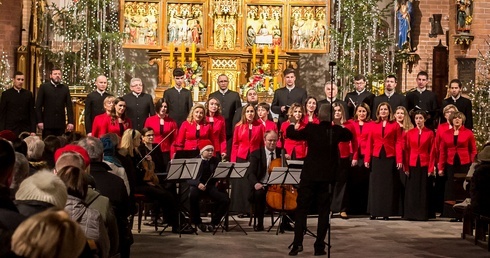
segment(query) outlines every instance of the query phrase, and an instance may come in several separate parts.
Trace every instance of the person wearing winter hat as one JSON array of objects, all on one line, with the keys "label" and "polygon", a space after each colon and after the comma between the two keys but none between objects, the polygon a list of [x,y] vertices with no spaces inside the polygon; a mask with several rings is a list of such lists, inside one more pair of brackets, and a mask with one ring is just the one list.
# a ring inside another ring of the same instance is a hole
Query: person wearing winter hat
[{"label": "person wearing winter hat", "polygon": [[[227,212],[230,200],[226,192],[219,191],[216,187],[216,179],[212,178],[215,169],[218,163],[218,159],[214,155],[214,148],[210,140],[201,140],[199,144],[200,155],[202,160],[198,173],[195,179],[187,181],[190,187],[189,195],[190,203],[190,209],[191,221],[202,231],[214,231],[216,227]],[[208,226],[204,225],[200,216],[199,201],[204,194],[208,196],[216,203],[211,222]]]},{"label": "person wearing winter hat", "polygon": [[20,185],[19,189],[16,193],[14,203],[16,204],[17,208],[22,215],[29,217],[35,214],[43,211],[51,207],[55,207],[59,209],[64,209],[67,199],[67,190],[65,185],[59,177],[47,170],[42,170],[25,179]]},{"label": "person wearing winter hat", "polygon": [[89,166],[90,164],[90,157],[86,149],[78,145],[70,144],[56,150],[54,156],[54,160],[56,164],[58,160],[63,153],[68,152],[73,152],[79,154],[83,159],[85,164],[85,168]]}]

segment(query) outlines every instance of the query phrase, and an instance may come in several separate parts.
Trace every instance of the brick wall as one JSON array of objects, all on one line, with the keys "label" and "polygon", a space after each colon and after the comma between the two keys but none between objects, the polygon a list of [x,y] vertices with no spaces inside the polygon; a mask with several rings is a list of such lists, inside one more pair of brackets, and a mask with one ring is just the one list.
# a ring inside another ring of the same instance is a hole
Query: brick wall
[{"label": "brick wall", "polygon": [[17,47],[20,45],[20,36],[22,16],[22,1],[16,0],[2,0],[2,4],[0,6],[0,50],[3,50],[7,54],[9,58],[9,62],[11,69],[11,75],[13,75],[15,68],[15,55]]}]

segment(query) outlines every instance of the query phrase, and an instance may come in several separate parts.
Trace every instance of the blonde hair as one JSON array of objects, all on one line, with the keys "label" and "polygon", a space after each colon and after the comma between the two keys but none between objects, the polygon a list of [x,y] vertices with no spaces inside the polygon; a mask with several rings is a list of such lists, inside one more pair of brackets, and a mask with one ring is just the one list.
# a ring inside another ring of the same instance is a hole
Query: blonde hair
[{"label": "blonde hair", "polygon": [[293,117],[294,113],[294,110],[298,108],[300,108],[301,114],[302,112],[302,118],[301,116],[300,120],[303,119],[303,118],[305,114],[304,106],[298,103],[292,103],[289,109],[288,110],[288,114],[287,112],[288,118],[289,118]]},{"label": "blonde hair", "polygon": [[457,107],[456,106],[452,104],[449,104],[443,108],[443,114],[444,114],[450,109],[454,109],[456,113],[457,112],[459,111]]},{"label": "blonde hair", "polygon": [[134,140],[142,138],[141,137],[141,133],[138,131],[134,129],[126,129],[123,134],[122,139],[121,137],[120,148],[121,154],[128,154],[132,157],[134,157],[134,151],[138,152],[134,145]]},{"label": "blonde hair", "polygon": [[52,208],[34,215],[30,217],[18,226],[12,237],[11,246],[12,250],[16,255],[28,258],[48,258],[71,257],[78,257],[82,252],[85,246],[87,240],[82,230],[78,224],[72,220],[65,211]]},{"label": "blonde hair", "polygon": [[404,114],[404,117],[402,125],[404,131],[407,131],[413,128],[415,128],[414,127],[410,119],[408,112],[405,107],[401,106],[398,106],[395,111],[395,114],[397,110],[403,110]]},{"label": "blonde hair", "polygon": [[27,145],[27,159],[30,160],[40,160],[42,157],[44,150],[45,144],[41,139],[39,136],[29,136],[24,139]]},{"label": "blonde hair", "polygon": [[448,121],[451,126],[453,126],[453,121],[455,118],[459,118],[462,119],[462,124],[463,126],[466,120],[466,118],[464,114],[465,113],[459,112],[461,111],[457,111],[453,113],[452,113],[449,118],[449,121]]},{"label": "blonde hair", "polygon": [[193,115],[194,111],[199,108],[203,109],[203,120],[205,119],[204,117],[206,114],[206,107],[205,109],[204,105],[200,104],[197,104],[193,106],[190,111],[188,115],[186,120],[190,123],[194,122]]}]

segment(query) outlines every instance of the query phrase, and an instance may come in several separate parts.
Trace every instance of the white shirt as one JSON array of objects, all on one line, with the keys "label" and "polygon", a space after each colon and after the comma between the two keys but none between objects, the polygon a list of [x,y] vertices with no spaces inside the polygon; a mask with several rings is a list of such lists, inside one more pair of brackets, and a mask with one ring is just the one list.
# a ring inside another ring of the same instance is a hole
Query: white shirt
[{"label": "white shirt", "polygon": [[[267,169],[270,165],[271,161],[277,157],[277,156],[275,152],[276,151],[272,151],[273,152],[272,159],[271,158],[271,151],[266,148],[264,147],[266,155],[266,161],[267,159],[266,165],[267,163]],[[267,182],[269,175],[267,172],[262,179],[259,181],[263,184]]]},{"label": "white shirt", "polygon": [[103,95],[105,92],[106,91],[99,91],[97,88],[96,90],[102,97]]},{"label": "white shirt", "polygon": [[395,91],[393,91],[390,93],[386,91],[385,90],[385,95],[389,98],[390,98],[394,95]]},{"label": "white shirt", "polygon": [[142,93],[138,94],[134,92],[131,93],[137,98],[141,95],[141,94]]},{"label": "white shirt", "polygon": [[228,89],[223,90],[219,89],[220,93],[223,95],[225,95],[228,90]]},{"label": "white shirt", "polygon": [[451,97],[455,103],[461,96],[461,94],[460,94],[456,97],[451,96]]},{"label": "white shirt", "polygon": [[422,89],[417,88],[417,90],[421,95],[426,89],[426,87],[425,87]]},{"label": "white shirt", "polygon": [[365,91],[366,91],[365,87],[362,91],[357,91],[356,89],[356,93],[359,95],[363,93]]},{"label": "white shirt", "polygon": [[286,87],[289,91],[290,93],[295,87],[295,85],[294,85],[291,87],[286,86]]}]

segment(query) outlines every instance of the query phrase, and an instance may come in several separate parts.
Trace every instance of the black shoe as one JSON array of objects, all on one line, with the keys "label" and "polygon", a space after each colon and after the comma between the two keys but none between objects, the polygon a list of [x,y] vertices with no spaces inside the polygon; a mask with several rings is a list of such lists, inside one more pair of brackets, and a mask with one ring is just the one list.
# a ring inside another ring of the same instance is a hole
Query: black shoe
[{"label": "black shoe", "polygon": [[297,246],[299,245],[293,245],[293,246],[289,253],[289,256],[296,256],[298,253],[303,251],[303,246],[301,245]]},{"label": "black shoe", "polygon": [[264,226],[262,225],[257,225],[254,229],[254,231],[258,232],[263,231],[264,231]]},{"label": "black shoe", "polygon": [[280,230],[281,232],[288,231],[294,231],[294,227],[289,223],[282,223],[281,228],[280,226]]},{"label": "black shoe", "polygon": [[244,214],[240,214],[239,213],[238,218],[250,218],[250,214],[248,213],[242,213]]},{"label": "black shoe", "polygon": [[207,226],[207,230],[210,232],[214,232],[217,226],[212,224],[211,224]]},{"label": "black shoe", "polygon": [[321,250],[315,250],[314,252],[314,256],[322,256],[327,254],[325,250],[323,249],[319,249]]},{"label": "black shoe", "polygon": [[197,229],[198,227],[202,232],[206,232],[207,230],[207,226],[201,223],[197,225]]},{"label": "black shoe", "polygon": [[370,216],[369,220],[370,219],[371,220],[375,220],[377,218],[374,216]]},{"label": "black shoe", "polygon": [[449,221],[452,222],[462,222],[462,220],[457,218],[453,218]]}]

